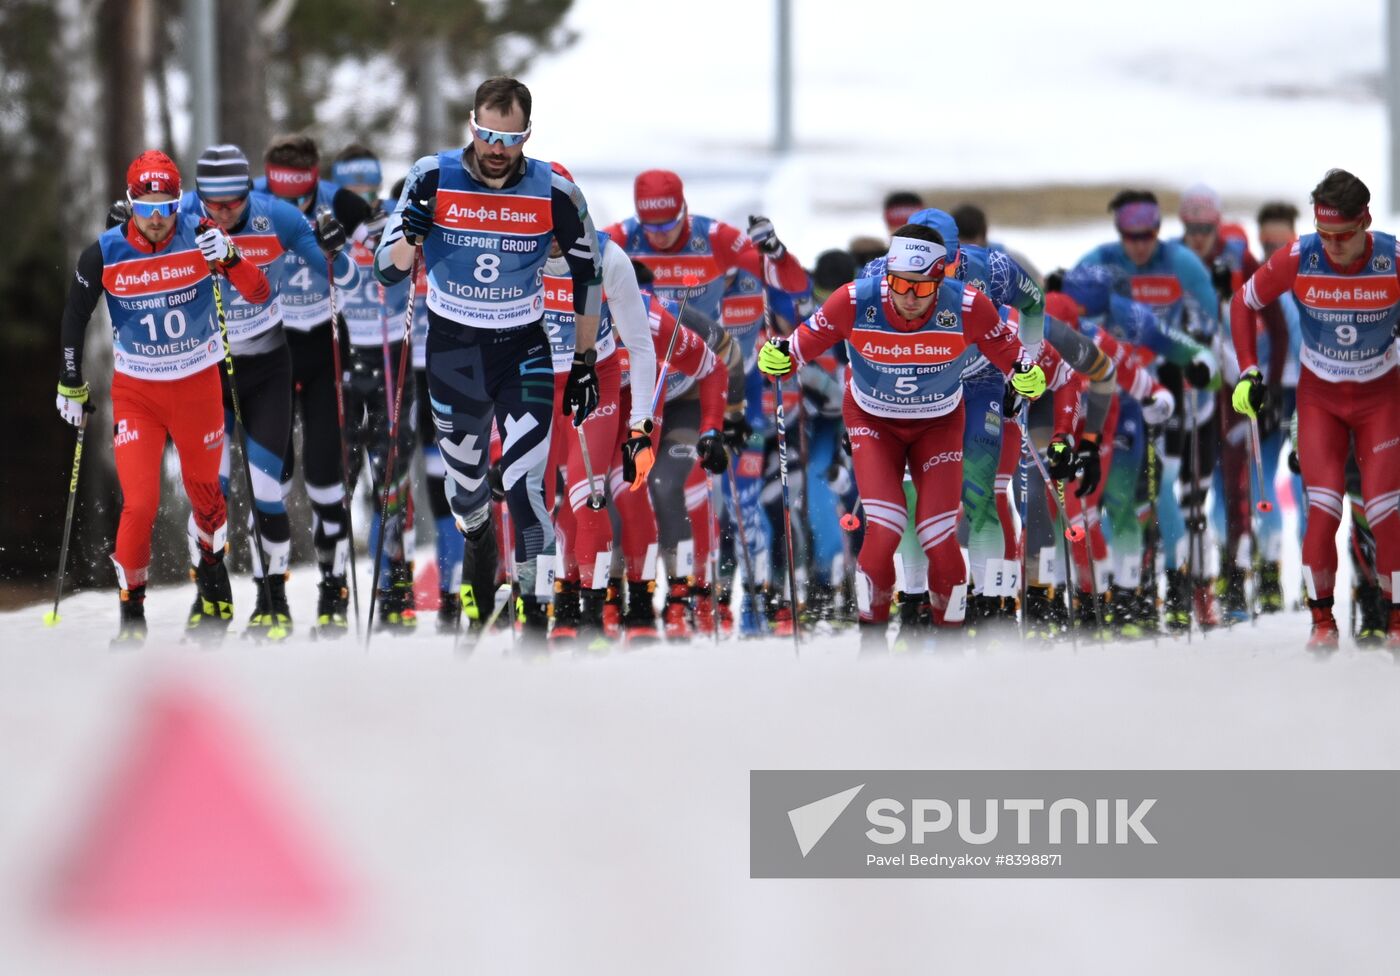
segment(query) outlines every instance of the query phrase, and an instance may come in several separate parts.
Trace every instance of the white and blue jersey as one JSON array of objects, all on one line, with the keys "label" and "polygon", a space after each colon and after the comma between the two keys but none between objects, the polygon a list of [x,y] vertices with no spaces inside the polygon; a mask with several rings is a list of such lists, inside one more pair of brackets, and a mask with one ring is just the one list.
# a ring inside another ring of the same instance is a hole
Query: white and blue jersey
[{"label": "white and blue jersey", "polygon": [[[102,261],[102,283],[113,328],[114,367],[117,372],[144,379],[172,381],[199,372],[223,358],[224,350],[217,323],[209,267],[195,242],[201,220],[193,212],[181,212],[169,246],[154,254],[136,249],[126,237],[124,224],[108,229],[98,240]],[[221,291],[226,297],[237,290],[226,286]]]},{"label": "white and blue jersey", "polygon": [[[301,248],[283,253],[279,279],[274,285],[278,298],[284,324],[287,328],[304,332],[329,321],[331,316],[330,281],[331,273],[324,254],[317,246],[316,254],[303,254]],[[319,180],[314,201],[308,214],[293,208],[310,228],[314,228],[315,215],[323,209],[333,209],[335,197],[340,188],[330,181]],[[354,288],[358,282],[359,275],[354,263],[347,258],[338,257],[335,266],[335,286],[342,289]],[[271,196],[265,176],[254,182],[254,191]],[[265,269],[271,279],[273,271]]]}]

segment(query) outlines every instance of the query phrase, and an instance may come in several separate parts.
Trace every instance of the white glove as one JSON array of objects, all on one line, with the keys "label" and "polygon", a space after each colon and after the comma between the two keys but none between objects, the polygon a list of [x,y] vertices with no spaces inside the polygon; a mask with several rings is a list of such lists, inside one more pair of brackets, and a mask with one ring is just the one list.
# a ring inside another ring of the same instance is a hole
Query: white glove
[{"label": "white glove", "polygon": [[229,237],[222,229],[215,227],[210,227],[201,232],[196,238],[196,242],[206,262],[220,264],[225,262],[235,254],[233,243]]},{"label": "white glove", "polygon": [[1166,387],[1158,387],[1142,404],[1144,421],[1150,426],[1159,426],[1166,423],[1174,412],[1175,406],[1174,396]]},{"label": "white glove", "polygon": [[79,386],[69,386],[60,381],[58,385],[58,393],[56,399],[56,405],[62,419],[74,427],[82,427],[85,422],[85,414],[93,409],[89,401],[90,393],[88,384],[84,383]]}]

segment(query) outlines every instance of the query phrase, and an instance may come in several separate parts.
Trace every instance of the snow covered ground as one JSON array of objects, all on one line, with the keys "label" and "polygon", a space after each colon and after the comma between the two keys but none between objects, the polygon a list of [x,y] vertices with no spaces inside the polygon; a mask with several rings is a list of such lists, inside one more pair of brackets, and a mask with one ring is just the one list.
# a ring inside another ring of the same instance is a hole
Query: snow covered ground
[{"label": "snow covered ground", "polygon": [[[369,654],[352,640],[313,643],[302,627],[285,646],[256,646],[232,636],[216,651],[177,644],[189,586],[152,592],[152,641],[137,653],[107,650],[115,612],[111,594],[81,593],[66,603],[60,628],[44,629],[38,608],[0,615],[0,970],[18,973],[338,973],[431,972],[667,973],[878,972],[937,964],[969,972],[1096,972],[1127,964],[1138,972],[1393,972],[1394,881],[754,881],[748,879],[748,770],[758,768],[1394,768],[1400,761],[1400,673],[1388,654],[1346,648],[1322,664],[1300,651],[1306,620],[1295,612],[1194,640],[1105,646],[1017,647],[860,659],[850,638],[825,638],[796,657],[788,640],[537,658],[513,656],[504,634],[468,657],[431,633],[376,640]],[[352,889],[353,925],[300,936],[121,941],[59,927],[40,913],[41,895],[93,806],[151,693],[172,682],[193,685],[222,706]],[[293,605],[304,619],[315,588],[307,572],[291,581]],[[252,585],[236,581],[243,618]]]}]

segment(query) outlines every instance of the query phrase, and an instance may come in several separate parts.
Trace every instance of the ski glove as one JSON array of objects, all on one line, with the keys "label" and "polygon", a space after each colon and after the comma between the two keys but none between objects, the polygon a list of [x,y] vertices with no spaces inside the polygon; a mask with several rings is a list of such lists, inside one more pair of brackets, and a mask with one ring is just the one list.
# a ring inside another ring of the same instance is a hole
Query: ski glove
[{"label": "ski glove", "polygon": [[621,447],[623,479],[630,485],[631,492],[638,490],[646,484],[647,476],[654,463],[654,453],[650,436],[653,426],[652,421],[648,420],[641,425],[631,428],[628,438]]},{"label": "ski glove", "polygon": [[1160,385],[1154,389],[1146,400],[1142,402],[1142,407],[1144,422],[1149,426],[1159,426],[1166,423],[1172,415],[1175,409],[1175,399],[1170,390]]},{"label": "ski glove", "polygon": [[197,235],[196,242],[205,260],[209,263],[224,268],[236,262],[238,251],[229,236],[221,229],[210,224]]},{"label": "ski glove", "polygon": [[382,236],[388,217],[381,201],[375,201],[371,215],[356,231],[356,238],[365,242],[367,246],[373,248],[377,245]]},{"label": "ski glove", "polygon": [[581,426],[589,414],[599,405],[599,390],[598,379],[595,368],[596,351],[591,349],[584,352],[575,352],[569,374],[565,384],[562,409],[564,415],[573,417],[573,426],[577,427]]},{"label": "ski glove", "polygon": [[92,412],[95,408],[89,401],[90,390],[88,383],[70,385],[60,380],[57,387],[56,405],[62,419],[74,427],[83,427],[85,414]]},{"label": "ski glove", "polygon": [[1047,385],[1045,374],[1038,364],[1017,361],[1014,367],[1011,379],[1011,385],[1016,393],[1031,400],[1038,399],[1046,390]]},{"label": "ski glove", "polygon": [[109,229],[127,222],[132,216],[131,204],[125,199],[119,199],[112,203],[107,213],[105,226]]},{"label": "ski glove", "polygon": [[328,258],[333,258],[345,247],[347,240],[344,228],[329,209],[322,209],[317,215],[315,227],[315,233],[318,245]]},{"label": "ski glove", "polygon": [[501,462],[498,460],[489,464],[487,478],[491,499],[495,502],[504,502],[506,497],[503,479],[503,470]]},{"label": "ski glove", "polygon": [[433,228],[434,220],[435,200],[431,198],[423,200],[409,200],[401,212],[401,223],[404,239],[411,245],[418,246]]},{"label": "ski glove", "polygon": [[1252,419],[1258,419],[1260,413],[1264,411],[1269,401],[1268,389],[1263,380],[1262,374],[1257,367],[1252,367],[1243,373],[1234,388],[1232,396],[1232,406],[1236,412]]},{"label": "ski glove", "polygon": [[748,422],[741,407],[726,414],[723,424],[723,436],[725,443],[731,451],[739,452],[745,449],[753,432],[753,428]]},{"label": "ski glove", "polygon": [[1082,498],[1094,491],[1098,486],[1102,477],[1099,445],[1097,441],[1086,435],[1080,439],[1074,458],[1075,471],[1074,476],[1079,485],[1074,494],[1078,498]]},{"label": "ski glove", "polygon": [[1074,477],[1075,455],[1069,435],[1065,434],[1058,434],[1051,441],[1046,451],[1047,471],[1051,479],[1055,481],[1065,481],[1070,480]]},{"label": "ski glove", "polygon": [[711,429],[701,434],[696,445],[697,457],[702,468],[713,474],[723,474],[727,468],[729,463],[728,453],[725,448],[723,437],[719,431]]},{"label": "ski glove", "polygon": [[781,379],[791,374],[794,364],[790,352],[789,342],[785,339],[774,340],[770,339],[761,347],[758,357],[758,364],[760,371],[771,378]]},{"label": "ski glove", "polygon": [[1213,356],[1209,352],[1201,351],[1183,369],[1183,375],[1187,384],[1198,390],[1216,389],[1219,385],[1218,376]]},{"label": "ski glove", "polygon": [[777,237],[772,221],[765,216],[757,215],[750,215],[747,235],[761,253],[766,257],[776,260],[782,258],[786,252],[785,247]]}]

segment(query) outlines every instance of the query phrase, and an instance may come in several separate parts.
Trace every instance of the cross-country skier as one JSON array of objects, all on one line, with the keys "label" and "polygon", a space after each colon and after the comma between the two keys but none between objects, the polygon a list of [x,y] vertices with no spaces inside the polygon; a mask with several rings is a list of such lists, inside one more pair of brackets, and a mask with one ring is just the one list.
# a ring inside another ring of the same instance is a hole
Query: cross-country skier
[{"label": "cross-country skier", "polygon": [[126,177],[130,219],[107,230],[80,255],[61,321],[62,359],[56,404],[62,418],[77,428],[93,406],[81,371],[87,326],[99,299],[105,296],[113,328],[114,374],[111,387],[116,468],[123,499],[113,558],[120,592],[121,623],[116,641],[139,643],[146,635],[144,607],[153,526],[159,504],[162,456],[168,436],[180,455],[182,479],[193,510],[192,530],[199,554],[196,575],[205,635],[223,635],[232,617],[232,592],[224,560],[227,539],[226,506],[219,482],[219,461],[225,434],[219,371],[225,354],[213,298],[213,274],[225,277],[250,303],[261,304],[270,298],[269,282],[253,261],[244,261],[225,231],[180,208],[180,173],[165,153],[148,149],[130,164]]},{"label": "cross-country skier", "polygon": [[[467,544],[463,572],[463,612],[473,622],[485,622],[495,601],[497,554],[487,478],[490,429],[493,418],[504,442],[500,468],[513,532],[514,577],[521,588],[516,611],[532,638],[544,638],[552,595],[555,540],[542,490],[554,417],[553,372],[544,319],[544,269],[551,239],[558,242],[569,267],[576,318],[575,348],[562,406],[577,428],[598,404],[595,340],[602,297],[602,267],[596,234],[582,191],[544,162],[523,155],[530,132],[531,93],[518,80],[495,76],[477,87],[470,125],[472,144],[420,158],[411,170],[376,256],[376,273],[386,285],[403,280],[414,268],[416,247],[421,245],[428,279],[429,327],[426,362],[440,447],[447,463],[449,502]],[[578,436],[561,422],[558,434]]]}]

